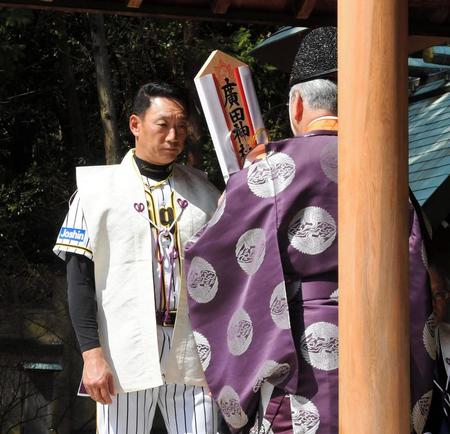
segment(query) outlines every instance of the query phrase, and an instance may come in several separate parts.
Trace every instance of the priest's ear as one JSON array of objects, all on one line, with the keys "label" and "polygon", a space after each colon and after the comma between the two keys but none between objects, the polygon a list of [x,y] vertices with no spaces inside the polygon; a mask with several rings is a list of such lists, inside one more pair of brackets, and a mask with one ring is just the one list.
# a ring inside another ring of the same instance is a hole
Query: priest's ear
[{"label": "priest's ear", "polygon": [[130,117],[129,122],[129,127],[132,134],[136,137],[138,137],[140,133],[141,129],[141,125],[142,121],[140,117],[138,115],[134,114],[133,113]]},{"label": "priest's ear", "polygon": [[290,98],[289,107],[289,115],[290,119],[291,129],[295,137],[301,133],[301,120],[302,122],[304,108],[303,101],[299,92],[297,90],[291,94]]},{"label": "priest's ear", "polygon": [[292,103],[291,101],[292,111],[292,116],[295,121],[295,122],[300,123],[303,117],[303,113],[304,109],[303,100],[299,92],[297,90],[292,97]]}]

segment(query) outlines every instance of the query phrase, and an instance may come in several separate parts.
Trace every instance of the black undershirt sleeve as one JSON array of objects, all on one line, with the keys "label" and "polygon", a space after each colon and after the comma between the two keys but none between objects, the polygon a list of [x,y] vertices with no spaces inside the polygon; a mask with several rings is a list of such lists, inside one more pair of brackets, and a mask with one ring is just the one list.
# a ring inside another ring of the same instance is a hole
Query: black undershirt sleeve
[{"label": "black undershirt sleeve", "polygon": [[70,253],[66,253],[66,263],[68,287],[68,298],[69,310],[72,323],[81,351],[83,352],[100,346],[98,334],[97,313],[97,306],[95,290],[94,262],[82,255]]}]

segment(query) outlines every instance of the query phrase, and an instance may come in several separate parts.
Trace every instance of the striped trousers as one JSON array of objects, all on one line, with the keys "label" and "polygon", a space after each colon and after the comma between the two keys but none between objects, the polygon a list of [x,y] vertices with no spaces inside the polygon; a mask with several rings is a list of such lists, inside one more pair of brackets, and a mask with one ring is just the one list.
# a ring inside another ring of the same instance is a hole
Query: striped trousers
[{"label": "striped trousers", "polygon": [[[216,434],[218,429],[218,412],[217,407],[206,389],[202,387],[176,384],[165,384],[159,387],[133,392],[118,394],[113,398],[112,404],[106,405],[97,403],[97,434],[150,434],[157,404],[160,408],[167,430],[168,434]],[[173,329],[158,326],[158,338],[160,350],[160,362],[163,367],[169,351]]]}]

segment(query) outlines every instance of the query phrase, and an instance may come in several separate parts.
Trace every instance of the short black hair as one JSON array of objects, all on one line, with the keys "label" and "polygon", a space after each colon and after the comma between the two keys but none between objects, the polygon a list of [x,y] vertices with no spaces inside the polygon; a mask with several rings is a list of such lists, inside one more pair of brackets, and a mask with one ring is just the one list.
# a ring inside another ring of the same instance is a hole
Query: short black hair
[{"label": "short black hair", "polygon": [[182,104],[186,112],[186,116],[189,117],[190,113],[190,108],[189,99],[185,90],[174,85],[163,82],[151,82],[141,86],[136,95],[133,101],[132,114],[140,116],[144,114],[151,105],[153,98],[160,97],[176,100]]}]

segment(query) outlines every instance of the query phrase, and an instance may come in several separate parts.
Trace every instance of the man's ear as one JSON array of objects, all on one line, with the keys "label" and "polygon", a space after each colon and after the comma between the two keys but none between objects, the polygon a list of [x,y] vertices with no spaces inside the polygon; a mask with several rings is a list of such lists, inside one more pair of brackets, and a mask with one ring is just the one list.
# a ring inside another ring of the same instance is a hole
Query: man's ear
[{"label": "man's ear", "polygon": [[129,123],[129,127],[132,134],[136,137],[138,137],[140,133],[141,125],[141,121],[140,117],[134,114],[130,116]]},{"label": "man's ear", "polygon": [[294,96],[293,107],[293,116],[296,122],[298,123],[302,120],[303,114],[303,108],[304,110],[303,102],[302,98],[299,92],[296,92]]}]

